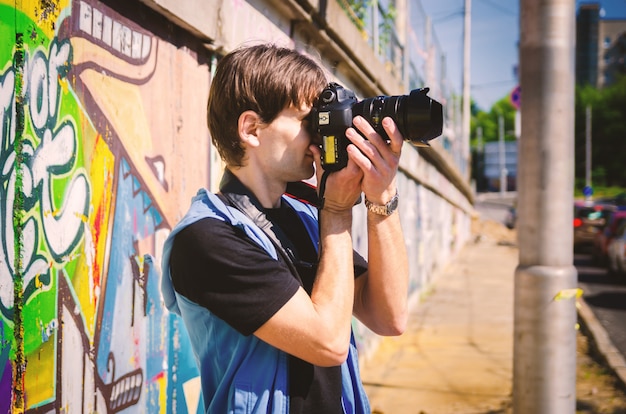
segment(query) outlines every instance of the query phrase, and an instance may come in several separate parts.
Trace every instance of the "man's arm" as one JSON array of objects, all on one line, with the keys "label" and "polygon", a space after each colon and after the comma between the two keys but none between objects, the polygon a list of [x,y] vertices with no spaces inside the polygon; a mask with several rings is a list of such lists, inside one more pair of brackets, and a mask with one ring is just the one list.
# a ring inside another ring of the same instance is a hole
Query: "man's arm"
[{"label": "man's arm", "polygon": [[[408,262],[404,239],[397,210],[389,216],[384,216],[368,211],[367,216],[368,250],[368,272],[357,279],[355,289],[354,315],[378,335],[399,335],[405,330],[408,317]],[[403,138],[390,118],[383,119],[383,126],[391,140],[387,144],[362,117],[355,117],[354,124],[368,138],[365,139],[353,129],[348,130],[347,136],[356,147],[349,148],[356,163],[364,172],[362,187],[366,198],[375,204],[384,205],[397,193],[396,176],[403,142]]]},{"label": "man's arm", "polygon": [[402,334],[406,326],[408,314],[407,304],[408,286],[408,263],[404,241],[397,211],[388,217],[380,216],[368,211],[367,227],[368,231],[368,272],[355,280],[355,292],[354,313],[357,318],[377,334],[390,336]]},{"label": "man's arm", "polygon": [[[352,207],[359,196],[362,173],[352,162],[346,168],[329,176],[326,188],[324,208],[319,212],[320,228],[320,258],[315,283],[310,297],[301,287],[286,304],[255,332],[256,336],[275,347],[315,365],[322,366],[336,366],[344,362],[348,353],[354,297],[353,247],[351,234],[352,222]],[[319,152],[316,152],[316,158],[319,168]]]}]

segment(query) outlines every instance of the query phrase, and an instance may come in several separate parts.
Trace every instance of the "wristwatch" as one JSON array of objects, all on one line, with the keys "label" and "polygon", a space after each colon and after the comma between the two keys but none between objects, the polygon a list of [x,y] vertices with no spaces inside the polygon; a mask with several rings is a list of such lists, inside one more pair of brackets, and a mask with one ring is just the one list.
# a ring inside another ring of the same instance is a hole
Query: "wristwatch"
[{"label": "wristwatch", "polygon": [[388,216],[392,214],[397,209],[398,205],[398,193],[396,190],[396,194],[384,205],[380,205],[373,203],[366,198],[365,201],[365,205],[368,210],[376,214],[384,216]]}]

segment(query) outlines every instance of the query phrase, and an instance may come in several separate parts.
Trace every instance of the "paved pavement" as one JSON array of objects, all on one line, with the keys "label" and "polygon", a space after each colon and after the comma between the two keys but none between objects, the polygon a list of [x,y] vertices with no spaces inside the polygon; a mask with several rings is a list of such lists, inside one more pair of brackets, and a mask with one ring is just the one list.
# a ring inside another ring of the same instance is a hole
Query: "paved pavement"
[{"label": "paved pavement", "polygon": [[[361,374],[375,414],[480,414],[509,412],[512,391],[513,337],[513,304],[514,274],[518,259],[518,249],[513,243],[502,243],[502,238],[485,236],[477,241],[470,241],[462,250],[457,258],[437,275],[430,291],[425,293],[419,305],[412,310],[407,331],[400,337],[383,338],[377,350],[361,364]],[[623,357],[614,351],[601,326],[581,299],[579,311],[583,326],[625,385],[626,375]]]}]

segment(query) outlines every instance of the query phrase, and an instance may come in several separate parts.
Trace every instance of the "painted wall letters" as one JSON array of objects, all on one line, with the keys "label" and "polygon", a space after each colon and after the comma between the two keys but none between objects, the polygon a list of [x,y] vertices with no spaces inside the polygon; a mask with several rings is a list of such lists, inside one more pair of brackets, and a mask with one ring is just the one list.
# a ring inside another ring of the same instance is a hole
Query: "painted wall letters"
[{"label": "painted wall letters", "polygon": [[181,216],[196,189],[209,184],[209,141],[203,114],[209,82],[209,67],[185,34],[159,29],[153,20],[132,21],[97,1],[20,2],[21,6],[2,0],[0,4],[0,37],[5,40],[0,47],[0,295],[0,412],[79,412],[196,413],[201,404],[197,374],[182,323],[162,308],[157,273],[149,271],[157,264],[143,261],[146,253],[160,258],[159,249],[173,223]]}]

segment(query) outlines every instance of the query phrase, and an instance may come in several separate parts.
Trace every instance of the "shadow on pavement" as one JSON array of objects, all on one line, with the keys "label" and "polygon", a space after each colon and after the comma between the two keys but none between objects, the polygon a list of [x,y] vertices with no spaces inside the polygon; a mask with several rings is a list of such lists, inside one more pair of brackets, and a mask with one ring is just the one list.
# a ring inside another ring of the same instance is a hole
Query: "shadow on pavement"
[{"label": "shadow on pavement", "polygon": [[574,265],[576,266],[578,273],[578,281],[589,284],[606,285],[621,285],[626,286],[626,275],[621,275],[609,274],[606,269],[593,265],[590,255],[577,254],[574,258]]},{"label": "shadow on pavement", "polygon": [[619,407],[609,411],[603,410],[600,411],[596,405],[583,401],[577,400],[576,409],[576,414],[594,414],[598,413],[609,414],[624,414],[623,409]]},{"label": "shadow on pavement", "polygon": [[622,292],[602,292],[597,294],[585,297],[585,301],[591,305],[597,307],[620,310],[626,310],[626,293]]}]

